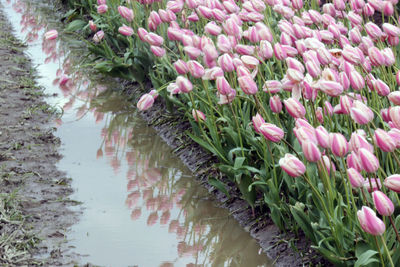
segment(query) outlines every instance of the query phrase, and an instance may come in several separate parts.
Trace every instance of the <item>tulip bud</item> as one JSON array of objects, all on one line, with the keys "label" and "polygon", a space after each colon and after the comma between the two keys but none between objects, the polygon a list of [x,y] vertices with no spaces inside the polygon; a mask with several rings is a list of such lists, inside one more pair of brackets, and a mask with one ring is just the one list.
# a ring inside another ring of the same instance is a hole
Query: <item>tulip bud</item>
[{"label": "tulip bud", "polygon": [[380,215],[385,216],[390,216],[394,211],[394,206],[392,202],[383,192],[379,191],[375,191],[372,193],[373,199],[374,204],[376,208],[376,209]]},{"label": "tulip bud", "polygon": [[330,144],[330,139],[328,131],[322,126],[318,126],[315,130],[316,137],[320,146],[324,148],[328,148]]},{"label": "tulip bud", "polygon": [[333,97],[340,95],[343,91],[344,90],[342,85],[340,83],[333,81],[322,80],[319,82],[320,90],[330,96],[334,96]]},{"label": "tulip bud", "polygon": [[192,109],[192,115],[195,121],[197,122],[201,121],[199,122],[202,122],[206,120],[205,114],[199,110]]},{"label": "tulip bud", "polygon": [[377,79],[373,81],[373,85],[375,90],[377,91],[378,95],[385,96],[386,96],[390,93],[390,89],[388,85],[381,80],[379,79]]},{"label": "tulip bud", "polygon": [[279,164],[282,169],[290,176],[292,177],[296,177],[300,176],[304,174],[306,170],[306,168],[302,161],[301,161],[296,157],[293,155],[289,154],[285,154],[284,158],[279,159]]},{"label": "tulip bud", "polygon": [[252,118],[253,126],[256,132],[259,133],[260,133],[260,126],[265,123],[265,121],[259,113],[257,113],[255,117],[254,115]]},{"label": "tulip bud", "polygon": [[365,124],[369,123],[374,117],[373,111],[370,108],[360,101],[357,100],[353,102],[353,106],[351,109],[350,113],[353,120],[357,123],[362,125]]},{"label": "tulip bud", "polygon": [[359,155],[363,169],[367,172],[371,173],[375,173],[378,170],[379,166],[379,161],[374,154],[367,150],[368,149],[361,148],[359,151]]},{"label": "tulip bud", "polygon": [[150,46],[150,49],[155,56],[160,57],[164,56],[166,52],[167,51],[163,48],[158,46]]},{"label": "tulip bud", "polygon": [[279,96],[277,95],[275,95],[271,97],[269,101],[270,107],[272,112],[276,113],[280,113],[282,109],[282,103]]},{"label": "tulip bud", "polygon": [[330,147],[332,152],[335,156],[342,157],[347,154],[348,150],[348,143],[346,139],[342,134],[338,133],[332,133],[330,137]]},{"label": "tulip bud", "polygon": [[280,43],[275,43],[274,48],[274,52],[275,56],[278,60],[282,60],[286,58],[287,56],[287,54],[285,50]]},{"label": "tulip bud", "polygon": [[97,7],[97,13],[99,14],[103,14],[107,12],[108,8],[108,6],[104,4],[100,5]]},{"label": "tulip bud", "polygon": [[293,98],[289,98],[284,100],[284,104],[287,111],[292,117],[297,118],[302,118],[305,116],[306,112],[305,108],[304,107],[297,99]]},{"label": "tulip bud", "polygon": [[247,75],[246,75],[238,78],[238,82],[240,87],[243,91],[245,94],[252,95],[257,93],[258,92],[258,88],[256,83],[254,81],[251,76]]},{"label": "tulip bud", "polygon": [[204,75],[205,71],[203,66],[198,62],[193,60],[189,60],[187,63],[188,70],[192,76],[196,78],[200,78]]},{"label": "tulip bud", "polygon": [[58,33],[57,30],[53,30],[55,29],[51,30],[48,31],[44,34],[45,40],[53,40],[57,38],[58,37]]},{"label": "tulip bud", "polygon": [[390,118],[392,122],[396,128],[400,129],[400,106],[389,107],[389,112]]},{"label": "tulip bud", "polygon": [[384,180],[384,185],[391,190],[397,193],[400,193],[400,176],[399,174],[395,174],[388,177]]},{"label": "tulip bud", "polygon": [[192,91],[193,87],[192,83],[185,77],[183,76],[178,76],[176,80],[176,84],[181,92],[186,93],[190,93],[188,92]]},{"label": "tulip bud", "polygon": [[348,170],[347,168],[347,174],[349,178],[350,184],[351,182],[352,187],[357,188],[359,188],[363,186],[364,182],[365,179],[362,176],[357,170],[353,168],[349,168]]},{"label": "tulip bud", "polygon": [[377,146],[381,149],[386,152],[393,152],[396,148],[396,143],[394,139],[385,131],[381,129],[377,129],[376,131],[375,129],[375,142]]},{"label": "tulip bud", "polygon": [[364,79],[360,73],[357,71],[355,70],[350,73],[350,83],[353,89],[359,91],[365,87],[365,83]]},{"label": "tulip bud", "polygon": [[154,101],[154,97],[152,95],[148,94],[144,94],[139,100],[137,104],[137,108],[141,111],[143,111],[148,109],[153,106]]},{"label": "tulip bud", "polygon": [[278,142],[283,138],[284,134],[283,130],[275,125],[270,123],[263,123],[259,128],[260,132],[264,135],[265,138],[273,142]]},{"label": "tulip bud", "polygon": [[130,9],[124,6],[119,6],[118,9],[120,15],[128,21],[130,22],[132,21],[134,17],[132,9]]},{"label": "tulip bud", "polygon": [[93,37],[93,41],[97,43],[98,43],[102,40],[104,36],[104,32],[103,31],[99,31],[95,33]]},{"label": "tulip bud", "polygon": [[375,212],[370,208],[366,206],[362,206],[362,210],[357,211],[357,216],[361,226],[364,231],[374,236],[381,235],[385,232],[386,228],[384,222],[376,216]]},{"label": "tulip bud", "polygon": [[185,61],[184,61],[180,59],[178,60],[174,63],[173,64],[178,74],[183,75],[187,73],[188,71],[188,67]]},{"label": "tulip bud", "polygon": [[308,140],[306,140],[306,141],[302,143],[302,147],[303,153],[306,159],[311,162],[317,162],[321,157],[321,153],[318,147],[315,143]]},{"label": "tulip bud", "polygon": [[120,27],[119,26],[118,32],[125,36],[131,36],[134,32],[132,28],[128,26],[124,25]]},{"label": "tulip bud", "polygon": [[93,20],[90,20],[89,22],[89,26],[90,28],[93,32],[96,31],[97,27],[95,23],[94,24]]}]

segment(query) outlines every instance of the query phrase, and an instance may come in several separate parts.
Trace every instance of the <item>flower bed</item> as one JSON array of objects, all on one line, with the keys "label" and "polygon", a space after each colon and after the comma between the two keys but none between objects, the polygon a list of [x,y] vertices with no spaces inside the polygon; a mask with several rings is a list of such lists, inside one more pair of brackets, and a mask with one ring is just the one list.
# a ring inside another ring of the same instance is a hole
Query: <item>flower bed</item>
[{"label": "flower bed", "polygon": [[[94,55],[94,69],[142,83],[149,79],[155,88],[140,99],[137,105],[140,110],[150,109],[158,95],[162,96],[172,109],[180,109],[192,123],[192,130],[189,134],[195,141],[219,158],[218,168],[237,184],[244,199],[253,207],[260,205],[268,206],[271,218],[281,230],[303,231],[318,251],[335,264],[363,266],[376,263],[385,266],[399,265],[400,253],[395,253],[399,247],[400,237],[398,233],[400,218],[398,213],[400,184],[398,148],[400,144],[400,94],[397,88],[400,82],[397,59],[400,30],[395,1],[336,0],[322,5],[320,10],[317,1],[294,1],[254,0],[241,2],[208,0],[122,2],[115,0],[93,2],[73,0],[73,6],[84,13],[89,13],[91,21],[75,20],[66,29],[73,31],[80,29],[85,35],[92,31],[93,41],[88,43]],[[382,12],[382,25],[378,26],[368,19],[378,12]],[[225,184],[218,179],[210,179],[210,183],[225,192]]]}]

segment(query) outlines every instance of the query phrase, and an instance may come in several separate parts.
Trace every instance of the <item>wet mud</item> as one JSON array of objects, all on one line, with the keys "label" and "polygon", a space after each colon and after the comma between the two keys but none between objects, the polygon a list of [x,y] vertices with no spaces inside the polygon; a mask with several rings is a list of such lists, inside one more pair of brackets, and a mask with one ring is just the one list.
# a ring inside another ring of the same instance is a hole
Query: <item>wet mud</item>
[{"label": "wet mud", "polygon": [[54,129],[49,125],[57,114],[56,110],[44,102],[43,90],[35,85],[34,78],[34,72],[30,62],[24,54],[24,46],[10,34],[12,31],[1,10],[0,13],[0,144],[0,266],[72,266],[78,258],[65,241],[68,228],[78,219],[78,213],[71,210],[71,206],[79,204],[69,198],[72,191],[69,178],[63,173],[57,170],[55,165],[60,158],[58,151],[61,141],[53,135]]}]

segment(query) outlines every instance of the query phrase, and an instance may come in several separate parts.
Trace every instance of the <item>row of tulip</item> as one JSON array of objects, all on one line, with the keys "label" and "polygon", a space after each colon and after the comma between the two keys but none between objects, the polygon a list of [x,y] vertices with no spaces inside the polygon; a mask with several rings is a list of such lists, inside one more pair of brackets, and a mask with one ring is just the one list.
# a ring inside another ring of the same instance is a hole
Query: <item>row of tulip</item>
[{"label": "row of tulip", "polygon": [[[96,60],[97,69],[111,71],[117,63],[119,73],[124,67],[145,70],[154,87],[152,91],[142,96],[136,105],[141,110],[150,109],[159,94],[191,119],[193,131],[189,134],[193,139],[218,157],[220,170],[236,183],[242,194],[252,207],[256,205],[267,205],[273,221],[283,230],[302,230],[313,243],[315,248],[331,261],[337,264],[362,266],[377,263],[384,266],[400,264],[399,208],[400,176],[400,92],[396,89],[400,84],[398,61],[400,26],[396,8],[397,0],[336,0],[323,4],[318,1],[256,0],[205,0],[141,1],[99,0],[86,9],[94,20],[86,21],[84,29],[93,35],[92,51],[106,59],[106,63]],[[214,185],[224,190],[223,182],[212,178]],[[378,15],[382,21],[378,24],[370,20]],[[152,58],[144,63],[143,57]]]}]

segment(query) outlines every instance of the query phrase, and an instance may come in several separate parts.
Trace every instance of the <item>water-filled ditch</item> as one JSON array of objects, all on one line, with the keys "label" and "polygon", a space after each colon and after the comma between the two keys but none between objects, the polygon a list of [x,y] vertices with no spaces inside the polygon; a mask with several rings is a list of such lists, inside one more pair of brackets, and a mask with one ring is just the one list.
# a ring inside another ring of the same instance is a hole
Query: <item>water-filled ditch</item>
[{"label": "water-filled ditch", "polygon": [[68,241],[74,251],[82,255],[81,263],[91,262],[98,265],[115,266],[270,266],[269,262],[256,243],[225,210],[216,207],[205,189],[201,187],[151,128],[146,125],[137,114],[133,103],[118,93],[121,85],[109,79],[92,74],[89,67],[84,68],[76,64],[81,58],[80,44],[65,41],[43,41],[43,33],[52,28],[62,30],[58,15],[54,8],[43,3],[16,1],[4,1],[3,5],[17,37],[28,42],[27,52],[40,77],[36,80],[51,97],[46,99],[62,111],[62,116],[55,121],[56,134],[62,141],[62,158],[57,166],[71,177],[75,193],[71,198],[83,203],[78,208],[82,213],[80,220],[69,230]]}]

